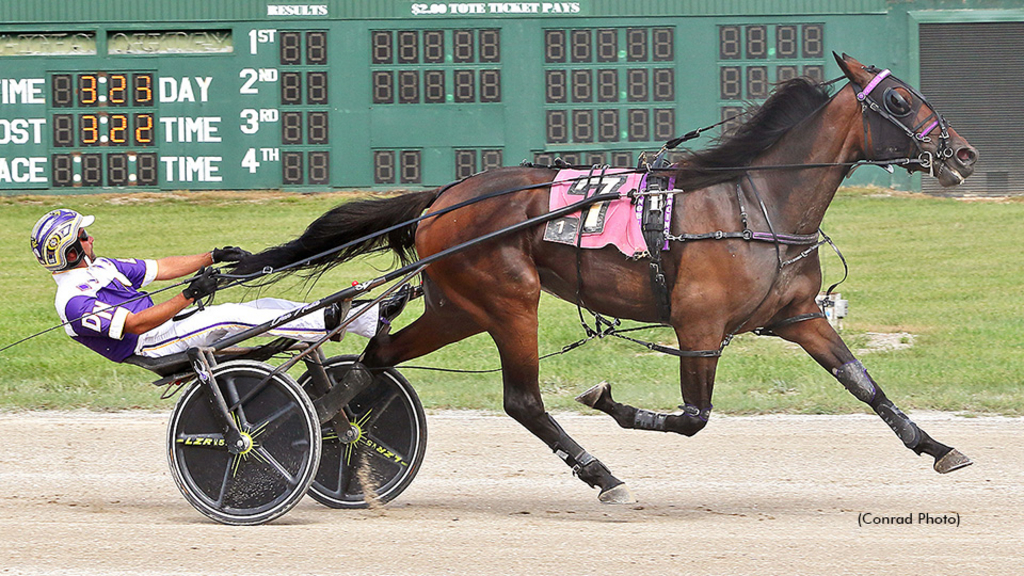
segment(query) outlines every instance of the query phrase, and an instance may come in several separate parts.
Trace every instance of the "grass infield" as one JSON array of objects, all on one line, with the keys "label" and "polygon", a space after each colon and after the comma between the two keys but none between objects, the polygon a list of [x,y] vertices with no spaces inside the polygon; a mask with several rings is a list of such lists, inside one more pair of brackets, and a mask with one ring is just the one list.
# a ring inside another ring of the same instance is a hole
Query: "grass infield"
[{"label": "grass infield", "polygon": [[[880,190],[843,189],[830,209],[823,226],[843,251],[850,265],[850,277],[839,289],[851,308],[840,333],[895,403],[905,409],[1024,415],[1024,201],[956,201]],[[98,217],[91,229],[99,256],[152,257],[203,252],[222,245],[237,245],[255,251],[296,237],[310,221],[331,207],[359,194],[226,193],[0,197],[0,347],[55,325],[54,285],[31,255],[28,239],[32,224],[49,209],[65,206]],[[113,364],[67,338],[61,328],[0,353],[0,410],[170,408],[172,400],[161,400],[150,373],[132,366]],[[717,413],[847,413],[866,409],[806,354],[778,339],[742,335],[727,348],[719,364],[714,402]],[[611,382],[618,400],[651,409],[672,410],[680,403],[677,360],[616,339],[604,339],[541,363],[541,386],[549,409],[575,409],[574,396],[601,380]],[[428,408],[501,410],[501,374],[457,374],[403,368]],[[263,294],[305,301],[373,277],[393,263],[388,256],[345,264],[312,286],[293,280],[263,291],[236,289],[218,295],[218,301],[251,299]],[[476,370],[498,367],[496,350],[488,337],[479,335],[408,364]],[[542,300],[540,352],[552,352],[583,336],[574,306],[545,295]],[[840,260],[830,251],[822,256],[827,285],[843,275]],[[328,344],[328,354],[357,352],[366,341],[352,335],[340,344]],[[644,335],[661,343],[675,343],[670,329],[656,329]],[[398,327],[413,321],[422,305],[415,301],[397,321]]]}]

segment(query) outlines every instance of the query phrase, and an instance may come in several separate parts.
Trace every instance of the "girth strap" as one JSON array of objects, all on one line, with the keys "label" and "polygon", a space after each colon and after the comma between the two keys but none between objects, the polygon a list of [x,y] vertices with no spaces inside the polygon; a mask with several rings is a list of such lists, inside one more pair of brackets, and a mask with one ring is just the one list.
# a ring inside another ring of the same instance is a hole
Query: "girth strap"
[{"label": "girth strap", "polygon": [[[650,256],[649,269],[652,289],[657,307],[659,320],[667,325],[671,318],[671,301],[662,263],[661,253],[666,243],[665,225],[671,217],[672,196],[654,193],[642,196],[642,233]],[[648,174],[646,179],[648,192],[664,191],[667,187],[665,178]]]},{"label": "girth strap", "polygon": [[821,312],[815,312],[795,316],[788,318],[761,328],[755,328],[752,332],[759,336],[777,336],[773,330],[808,320],[820,318],[827,318],[825,314]]}]

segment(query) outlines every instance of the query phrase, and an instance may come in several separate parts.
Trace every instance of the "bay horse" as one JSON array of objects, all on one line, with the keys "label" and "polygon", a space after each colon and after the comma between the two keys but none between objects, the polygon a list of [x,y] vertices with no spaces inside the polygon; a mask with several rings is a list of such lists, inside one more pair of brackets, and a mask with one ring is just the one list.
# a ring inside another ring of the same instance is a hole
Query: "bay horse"
[{"label": "bay horse", "polygon": [[[762,328],[799,345],[859,400],[869,405],[913,452],[934,457],[934,469],[943,474],[972,463],[957,450],[933,440],[892,403],[824,317],[814,299],[821,289],[822,275],[814,240],[824,215],[842,180],[859,160],[901,163],[909,171],[927,171],[945,186],[957,185],[972,173],[979,154],[913,88],[884,71],[865,66],[845,54],[835,58],[849,83],[832,95],[828,87],[802,78],[781,84],[749,120],[709,150],[688,153],[671,168],[677,193],[670,228],[675,233],[709,234],[740,228],[762,230],[760,242],[734,235],[717,241],[674,242],[663,257],[671,310],[665,321],[652,288],[648,262],[627,259],[613,247],[589,250],[544,241],[542,226],[491,240],[430,264],[423,273],[425,313],[396,334],[382,333],[370,341],[361,361],[371,369],[394,366],[484,331],[497,345],[503,373],[503,410],[551,448],[587,484],[598,489],[601,502],[622,503],[635,501],[623,482],[572,439],[546,411],[538,383],[538,304],[542,290],[573,303],[578,298],[599,315],[668,324],[675,330],[680,349],[681,412],[666,415],[616,402],[608,385],[597,385],[577,399],[609,415],[623,428],[668,431],[691,437],[705,427],[710,416],[716,367],[722,347],[732,335]],[[408,262],[546,213],[553,170],[534,167],[507,167],[479,173],[445,188],[339,205],[312,223],[299,238],[240,261],[233,273],[244,274],[295,263],[366,235],[483,195],[512,191],[409,225],[328,256],[313,258],[305,267],[308,274],[372,252],[393,251]],[[784,238],[812,238],[803,242],[783,242]]]}]

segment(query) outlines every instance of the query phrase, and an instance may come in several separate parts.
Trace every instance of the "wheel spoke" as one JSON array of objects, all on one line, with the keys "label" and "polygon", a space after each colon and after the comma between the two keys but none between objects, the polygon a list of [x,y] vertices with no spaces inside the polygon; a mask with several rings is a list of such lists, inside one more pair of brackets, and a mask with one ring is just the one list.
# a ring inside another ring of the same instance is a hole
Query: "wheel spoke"
[{"label": "wheel spoke", "polygon": [[364,412],[364,418],[368,413],[369,417],[363,422],[359,422],[362,429],[367,430],[373,427],[375,423],[387,410],[390,406],[399,396],[398,391],[392,391],[392,393],[385,398],[375,402]]},{"label": "wheel spoke", "polygon": [[267,464],[274,470],[292,486],[296,486],[299,480],[280,464],[277,460],[269,451],[262,447],[259,447],[252,451],[252,453],[255,457]]},{"label": "wheel spoke", "polygon": [[255,424],[249,428],[252,437],[255,439],[262,435],[275,431],[284,421],[284,417],[296,410],[297,405],[293,403],[289,403],[284,406],[260,422]]},{"label": "wheel spoke", "polygon": [[244,409],[239,401],[238,390],[235,378],[223,378],[223,382],[226,393],[226,404],[233,409],[231,410],[235,417],[236,423],[239,428],[243,428],[248,424]]},{"label": "wheel spoke", "polygon": [[336,494],[344,495],[348,494],[354,475],[354,468],[349,461],[350,449],[348,444],[341,449],[343,453],[339,459],[338,466],[337,481],[334,488]]},{"label": "wheel spoke", "polygon": [[248,391],[245,396],[229,406],[231,410],[243,404],[247,403],[257,396],[266,386],[275,381],[272,372],[265,375],[261,374],[261,378],[257,385]]},{"label": "wheel spoke", "polygon": [[228,490],[228,486],[233,476],[233,470],[235,469],[234,462],[235,458],[229,458],[225,465],[225,469],[221,484],[219,493],[214,503],[214,507],[219,509],[223,507],[224,501]]}]

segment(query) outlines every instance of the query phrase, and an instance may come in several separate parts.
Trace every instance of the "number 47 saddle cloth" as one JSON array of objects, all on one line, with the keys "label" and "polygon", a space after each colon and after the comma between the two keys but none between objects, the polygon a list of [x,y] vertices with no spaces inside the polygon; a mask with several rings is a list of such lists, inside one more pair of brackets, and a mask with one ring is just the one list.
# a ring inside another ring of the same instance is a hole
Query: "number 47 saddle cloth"
[{"label": "number 47 saddle cloth", "polygon": [[[651,256],[644,234],[645,220],[649,229],[652,225],[661,227],[659,238],[660,250],[668,250],[668,241],[663,239],[668,235],[672,212],[672,195],[636,195],[647,190],[649,174],[629,169],[596,170],[560,169],[551,184],[549,209],[553,210],[570,205],[595,194],[617,192],[620,197],[611,201],[598,203],[585,208],[583,213],[575,212],[547,223],[544,240],[592,249],[613,245],[627,257],[637,259]],[[651,205],[656,203],[658,213],[650,214]],[[649,221],[652,214],[659,222]],[[582,218],[582,236],[578,237]]]}]

